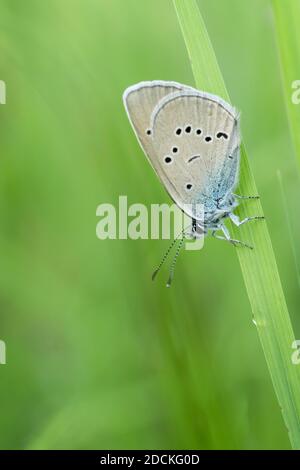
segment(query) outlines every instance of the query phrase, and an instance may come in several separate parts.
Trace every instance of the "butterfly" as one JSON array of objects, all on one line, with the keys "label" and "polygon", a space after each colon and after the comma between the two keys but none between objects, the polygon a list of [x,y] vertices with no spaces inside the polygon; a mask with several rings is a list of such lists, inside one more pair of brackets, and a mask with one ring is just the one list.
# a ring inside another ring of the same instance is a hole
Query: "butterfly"
[{"label": "butterfly", "polygon": [[[251,220],[264,218],[259,216],[249,217],[242,220],[233,212],[241,199],[251,199],[259,196],[239,196],[234,193],[239,177],[240,146],[241,142],[239,123],[239,114],[236,109],[218,96],[174,82],[162,81],[141,82],[126,89],[123,95],[123,101],[130,122],[141,146],[160,180],[173,200],[191,219],[191,235],[195,237],[210,234],[216,238],[226,240],[234,245],[239,245],[253,249],[253,247],[239,240],[231,238],[229,231],[224,222],[228,217],[235,225],[239,226]],[[184,240],[182,236],[170,271],[169,286],[172,279],[177,256]],[[167,256],[176,238],[152,277],[154,278]],[[198,208],[204,206],[204,217],[200,218]]]}]

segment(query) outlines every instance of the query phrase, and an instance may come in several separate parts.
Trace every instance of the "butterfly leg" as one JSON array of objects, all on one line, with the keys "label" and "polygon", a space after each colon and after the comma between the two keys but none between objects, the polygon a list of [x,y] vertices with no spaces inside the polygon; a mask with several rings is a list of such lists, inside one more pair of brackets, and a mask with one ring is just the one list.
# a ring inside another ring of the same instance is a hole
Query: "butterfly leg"
[{"label": "butterfly leg", "polygon": [[233,196],[239,199],[247,200],[248,199],[258,199],[261,197],[257,195],[255,196],[245,196],[241,195],[233,194]]},{"label": "butterfly leg", "polygon": [[235,246],[239,245],[250,249],[254,249],[252,248],[254,247],[246,243],[236,239],[232,239],[226,226],[222,224],[221,224],[218,229],[218,230],[222,230],[224,236],[216,235],[216,230],[214,230],[212,231],[212,235],[213,237],[221,240],[225,240],[229,242]]},{"label": "butterfly leg", "polygon": [[248,217],[242,220],[240,220],[238,216],[236,214],[230,213],[228,215],[231,220],[236,226],[240,226],[252,220],[263,220],[266,218],[263,216],[256,216]]}]

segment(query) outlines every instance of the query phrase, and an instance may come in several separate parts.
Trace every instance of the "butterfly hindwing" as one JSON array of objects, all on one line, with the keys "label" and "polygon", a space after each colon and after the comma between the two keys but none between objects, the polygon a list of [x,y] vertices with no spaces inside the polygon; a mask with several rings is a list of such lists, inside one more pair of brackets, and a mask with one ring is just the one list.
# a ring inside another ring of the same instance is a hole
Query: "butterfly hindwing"
[{"label": "butterfly hindwing", "polygon": [[166,188],[176,202],[183,210],[186,204],[204,204],[207,210],[213,208],[216,198],[222,197],[231,190],[235,183],[238,166],[240,140],[239,135],[237,114],[234,108],[213,95],[205,93],[184,90],[169,95],[162,100],[153,111],[151,125],[154,149],[159,173],[164,175],[163,179],[167,181]]}]

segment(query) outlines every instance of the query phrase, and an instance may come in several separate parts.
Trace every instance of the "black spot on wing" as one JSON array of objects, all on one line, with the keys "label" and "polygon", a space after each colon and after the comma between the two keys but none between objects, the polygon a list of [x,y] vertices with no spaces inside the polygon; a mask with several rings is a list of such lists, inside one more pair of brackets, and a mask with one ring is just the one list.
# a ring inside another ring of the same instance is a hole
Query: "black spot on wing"
[{"label": "black spot on wing", "polygon": [[227,134],[224,132],[218,132],[216,136],[219,140],[221,138],[228,139],[228,134]]}]

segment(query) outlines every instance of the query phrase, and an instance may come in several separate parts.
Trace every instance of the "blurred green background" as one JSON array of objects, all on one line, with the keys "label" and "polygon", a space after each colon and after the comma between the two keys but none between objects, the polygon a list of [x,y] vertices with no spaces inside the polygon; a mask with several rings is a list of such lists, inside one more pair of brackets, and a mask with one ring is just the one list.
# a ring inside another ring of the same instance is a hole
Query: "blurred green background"
[{"label": "blurred green background", "polygon": [[[173,288],[166,290],[167,269],[152,284],[150,275],[170,242],[159,240],[98,240],[95,235],[97,206],[104,202],[117,203],[119,195],[127,195],[129,203],[161,203],[170,201],[137,143],[123,108],[121,96],[125,87],[142,80],[173,80],[193,85],[192,72],[171,0],[26,0],[0,0],[0,78],[7,84],[7,105],[0,105],[0,208],[1,212],[0,251],[0,305],[1,313],[0,338],[7,343],[7,365],[0,365],[1,448],[67,448],[76,449],[151,448],[244,449],[289,448],[289,442],[258,339],[234,247],[208,238],[202,251],[183,251],[178,263]],[[273,30],[272,12],[268,0],[203,0],[199,3],[233,102],[242,112],[242,130],[263,203],[296,336],[300,337],[299,301],[300,295],[294,258],[286,223],[288,215],[299,259],[299,177],[288,130]],[[276,173],[280,169],[288,203],[288,214],[285,210]]]}]

